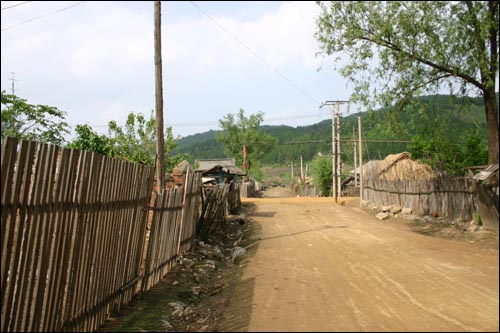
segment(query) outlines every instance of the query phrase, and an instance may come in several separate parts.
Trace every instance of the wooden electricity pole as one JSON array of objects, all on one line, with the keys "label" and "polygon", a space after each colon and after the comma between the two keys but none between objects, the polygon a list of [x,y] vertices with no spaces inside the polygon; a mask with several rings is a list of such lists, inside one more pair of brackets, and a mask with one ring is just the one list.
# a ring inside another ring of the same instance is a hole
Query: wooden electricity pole
[{"label": "wooden electricity pole", "polygon": [[[320,108],[327,105],[331,105],[332,117],[332,183],[332,188],[333,196],[336,203],[337,201],[337,197],[341,195],[341,179],[342,169],[341,165],[340,144],[341,139],[340,136],[340,122],[341,118],[340,105],[349,102],[347,101],[342,101],[326,101],[321,104]],[[337,114],[334,112],[337,111]]]},{"label": "wooden electricity pole", "polygon": [[158,190],[160,194],[164,188],[165,184],[164,174],[165,170],[164,135],[163,124],[163,105],[162,82],[162,70],[161,47],[161,1],[154,1],[154,31],[155,67],[155,88],[156,110],[156,157],[156,169]]}]

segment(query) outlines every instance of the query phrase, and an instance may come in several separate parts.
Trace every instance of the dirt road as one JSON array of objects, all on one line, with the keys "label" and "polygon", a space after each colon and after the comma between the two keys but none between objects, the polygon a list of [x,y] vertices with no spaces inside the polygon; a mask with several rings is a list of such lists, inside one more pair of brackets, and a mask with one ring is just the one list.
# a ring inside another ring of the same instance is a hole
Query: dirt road
[{"label": "dirt road", "polygon": [[[250,216],[254,230],[255,245],[249,248],[253,253],[245,263],[243,275],[235,289],[237,297],[233,299],[219,329],[223,331],[499,331],[499,249],[482,248],[464,241],[450,240],[418,234],[396,224],[380,221],[361,209],[332,204],[332,198],[290,198],[246,199],[245,204],[255,208]],[[280,195],[281,188],[271,188],[268,196]]]}]

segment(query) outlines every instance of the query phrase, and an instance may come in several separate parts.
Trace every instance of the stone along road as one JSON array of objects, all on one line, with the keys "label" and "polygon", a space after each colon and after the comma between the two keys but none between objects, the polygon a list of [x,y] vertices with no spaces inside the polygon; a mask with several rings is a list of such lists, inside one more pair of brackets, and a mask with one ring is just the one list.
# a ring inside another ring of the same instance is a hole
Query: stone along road
[{"label": "stone along road", "polygon": [[[380,221],[361,209],[333,204],[331,198],[289,198],[246,198],[243,203],[253,207],[253,213],[249,214],[257,243],[249,248],[253,254],[246,260],[244,271],[235,289],[235,294],[219,327],[222,331],[499,331],[499,261],[498,248],[481,248],[469,242],[431,237],[412,232],[401,225]],[[286,189],[273,188],[271,192]]]}]

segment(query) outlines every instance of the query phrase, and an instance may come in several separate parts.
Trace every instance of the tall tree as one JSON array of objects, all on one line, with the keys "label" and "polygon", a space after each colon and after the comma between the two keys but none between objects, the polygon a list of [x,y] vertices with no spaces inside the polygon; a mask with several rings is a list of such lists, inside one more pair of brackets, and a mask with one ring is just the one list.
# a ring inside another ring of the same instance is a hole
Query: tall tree
[{"label": "tall tree", "polygon": [[218,121],[222,131],[216,134],[216,139],[223,144],[226,151],[229,154],[242,164],[244,159],[244,153],[246,153],[246,161],[250,172],[254,175],[261,175],[259,167],[259,163],[263,156],[265,154],[272,150],[277,143],[277,139],[266,133],[258,130],[263,120],[263,113],[261,112],[246,117],[244,109],[240,109],[238,114],[228,114]]},{"label": "tall tree", "polygon": [[499,3],[495,1],[386,1],[367,1],[345,2],[318,2],[321,12],[317,20],[317,29],[315,36],[319,42],[322,54],[338,56],[334,59],[337,64],[342,61],[341,55],[348,55],[349,61],[340,68],[340,73],[354,84],[353,100],[371,108],[376,104],[387,106],[393,103],[401,109],[410,102],[412,96],[437,92],[443,85],[447,85],[452,95],[465,96],[472,93],[479,93],[484,98],[488,143],[488,163],[499,163],[499,120],[498,107],[495,95],[495,87],[497,83],[499,59]]},{"label": "tall tree", "polygon": [[64,121],[66,113],[54,107],[45,105],[35,105],[27,103],[27,100],[12,94],[7,94],[4,90],[1,93],[1,137],[3,142],[4,138],[8,136],[15,137],[26,140],[34,140],[46,143],[50,143],[61,146],[65,141],[64,135],[69,133],[69,125]]}]

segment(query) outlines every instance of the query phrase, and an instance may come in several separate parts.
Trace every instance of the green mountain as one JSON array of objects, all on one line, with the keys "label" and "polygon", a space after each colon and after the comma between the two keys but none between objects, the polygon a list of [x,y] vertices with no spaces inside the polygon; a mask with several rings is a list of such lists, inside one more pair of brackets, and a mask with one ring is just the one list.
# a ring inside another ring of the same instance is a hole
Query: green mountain
[{"label": "green mountain", "polygon": [[[448,141],[460,144],[465,144],[467,135],[475,134],[482,146],[486,146],[486,129],[483,102],[482,98],[457,99],[446,95],[435,95],[421,97],[414,100],[415,105],[406,107],[403,111],[398,111],[394,108],[384,108],[371,112],[363,112],[342,117],[341,122],[341,143],[342,159],[349,164],[353,161],[353,135],[357,140],[358,116],[362,119],[363,140],[410,141],[417,135],[423,138],[434,138],[438,141]],[[262,126],[261,130],[277,138],[279,143],[270,153],[266,154],[262,160],[260,165],[285,165],[291,162],[299,163],[301,154],[304,161],[308,161],[320,153],[324,155],[330,153],[332,149],[331,140],[332,135],[331,120],[325,120],[312,125],[295,127],[285,126]],[[215,136],[216,131],[210,131],[185,137],[178,140],[178,148],[171,154],[184,153],[189,154],[193,160],[197,159],[218,158],[227,157],[222,145],[216,141]],[[383,159],[386,155],[403,151],[408,151],[408,142],[382,142],[370,141],[365,144],[364,159]]]}]

